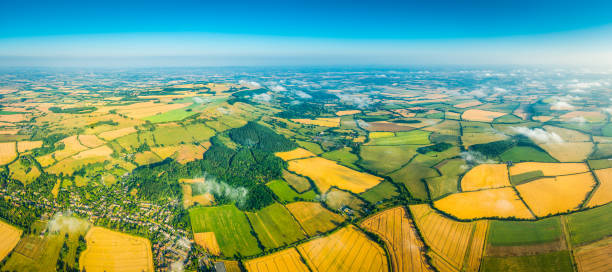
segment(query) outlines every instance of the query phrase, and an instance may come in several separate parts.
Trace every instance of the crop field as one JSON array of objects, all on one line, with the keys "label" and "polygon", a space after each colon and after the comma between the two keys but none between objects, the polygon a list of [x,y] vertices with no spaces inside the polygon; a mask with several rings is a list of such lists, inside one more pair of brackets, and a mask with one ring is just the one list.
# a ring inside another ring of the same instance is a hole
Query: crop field
[{"label": "crop field", "polygon": [[475,222],[475,228],[472,237],[467,259],[464,267],[466,271],[470,271],[475,272],[479,270],[484,252],[485,245],[487,238],[487,234],[489,227],[489,221],[484,220],[480,220]]},{"label": "crop field", "polygon": [[356,114],[361,113],[361,110],[344,110],[340,111],[337,111],[336,114],[338,116],[352,115]]},{"label": "crop field", "polygon": [[389,146],[404,145],[423,145],[430,144],[429,136],[432,132],[420,130],[411,130],[413,131],[401,132],[396,132],[394,137],[390,137],[374,138],[369,141],[366,145],[380,145],[384,146],[391,145]]},{"label": "crop field", "polygon": [[360,155],[362,160],[357,163],[365,168],[367,168],[381,174],[385,174],[397,169],[398,169],[410,161],[417,153],[415,147],[407,145],[401,146],[373,146],[365,145],[360,147]]},{"label": "crop field", "polygon": [[105,143],[104,141],[100,140],[97,136],[93,135],[78,135],[78,141],[83,145],[87,147],[92,148],[97,147]]},{"label": "crop field", "polygon": [[500,159],[503,161],[522,162],[526,161],[545,162],[556,162],[556,160],[546,153],[533,147],[527,146],[516,146],[511,148],[500,155]]},{"label": "crop field", "polygon": [[599,183],[590,199],[586,205],[588,207],[594,207],[607,204],[612,201],[612,168],[607,168],[605,169],[593,170],[595,174]]},{"label": "crop field", "polygon": [[309,268],[303,263],[301,257],[295,248],[291,248],[261,257],[247,261],[244,264],[245,268],[250,272],[282,272],[287,271],[306,272],[310,272]]},{"label": "crop field", "polygon": [[277,248],[305,238],[305,234],[301,227],[293,218],[287,209],[281,204],[276,203],[262,209],[255,213],[249,212],[245,212],[251,224],[263,246],[267,248]]},{"label": "crop field", "polygon": [[549,163],[527,162],[512,164],[514,165],[509,168],[509,172],[511,176],[517,175],[529,172],[537,171],[541,171],[543,176],[557,176],[574,174],[588,172],[590,168],[584,163]]},{"label": "crop field", "polygon": [[612,204],[608,204],[603,206],[575,213],[565,216],[572,245],[582,245],[600,240],[611,235],[612,235],[612,217],[608,216],[612,213]]},{"label": "crop field", "polygon": [[444,217],[436,212],[425,203],[420,205],[411,205],[410,210],[414,217],[416,225],[420,230],[427,245],[435,252],[447,262],[457,269],[462,268],[465,258],[470,246],[470,241],[474,227],[474,223],[466,223],[452,220]]},{"label": "crop field", "polygon": [[303,193],[298,193],[290,187],[288,183],[284,181],[280,180],[273,180],[266,184],[278,197],[280,202],[287,203],[302,200],[306,200],[311,201],[315,199],[317,195],[313,190],[307,191]]},{"label": "crop field", "polygon": [[394,137],[395,135],[395,133],[393,132],[369,132],[368,137],[371,139],[381,138],[388,137]]},{"label": "crop field", "polygon": [[461,187],[463,191],[471,191],[483,189],[496,188],[510,186],[510,182],[508,176],[508,172],[506,164],[482,164],[473,168],[464,175],[461,181]]},{"label": "crop field", "polygon": [[445,121],[435,125],[423,128],[423,130],[428,131],[434,132],[445,135],[459,136],[459,132],[460,128],[459,123],[458,121],[449,120],[445,120]]},{"label": "crop field", "polygon": [[145,151],[143,152],[134,154],[134,161],[138,166],[146,165],[154,163],[161,161],[161,159],[154,153],[150,151]]},{"label": "crop field", "polygon": [[577,267],[579,272],[604,272],[609,271],[609,269],[612,265],[612,259],[609,257],[612,256],[612,238],[607,238],[605,240],[578,248],[574,253],[575,258]]},{"label": "crop field", "polygon": [[211,193],[206,193],[194,196],[192,187],[190,184],[181,184],[182,191],[183,195],[183,207],[186,209],[192,206],[197,203],[204,206],[208,206],[213,204],[214,202],[214,197]]},{"label": "crop field", "polygon": [[123,128],[104,132],[100,133],[98,136],[103,139],[109,141],[122,137],[129,134],[135,133],[138,131],[133,127],[125,127],[127,128]]},{"label": "crop field", "polygon": [[438,177],[427,178],[426,182],[430,195],[432,199],[437,199],[448,194],[457,192],[459,176],[465,172],[466,164],[465,160],[461,159],[450,159],[442,162],[435,166],[442,175]]},{"label": "crop field", "polygon": [[41,172],[35,164],[32,164],[26,167],[20,160],[18,160],[8,166],[11,178],[22,182],[22,184],[26,185],[30,183],[40,176]]},{"label": "crop field", "polygon": [[565,142],[561,143],[550,143],[540,144],[540,147],[546,151],[553,157],[557,160],[561,162],[573,162],[584,161],[592,151],[593,147],[594,146],[592,142]]},{"label": "crop field", "polygon": [[297,159],[312,157],[316,156],[316,155],[306,149],[300,148],[293,149],[295,150],[284,152],[279,152],[275,153],[276,156],[286,161]]},{"label": "crop field", "polygon": [[516,186],[517,190],[526,203],[536,216],[541,217],[576,210],[579,208],[584,200],[595,185],[595,180],[590,172],[579,174],[560,176],[553,178],[543,178]]},{"label": "crop field", "polygon": [[605,121],[606,117],[604,113],[596,111],[573,111],[568,113],[567,113],[560,116],[561,119],[565,121],[571,121],[577,118],[584,118],[586,121],[591,122],[600,122]]},{"label": "crop field", "polygon": [[291,119],[291,121],[298,123],[309,125],[314,125],[326,127],[339,127],[340,123],[340,118],[318,118],[314,119]]},{"label": "crop field", "polygon": [[176,126],[171,123],[169,123],[173,125],[162,126],[158,126],[154,132],[155,142],[159,145],[174,145],[193,142],[193,138],[191,136],[185,128],[181,126]]},{"label": "crop field", "polygon": [[562,236],[561,223],[559,217],[553,217],[535,221],[509,221],[491,220],[489,235],[487,240],[490,245],[495,246],[516,246],[538,244],[554,242],[560,240]]},{"label": "crop field", "polygon": [[391,123],[393,122],[383,121],[378,121],[376,122],[361,122],[360,121],[359,126],[364,129],[371,132],[397,132],[410,131],[415,129],[415,127],[407,124]]},{"label": "crop field", "polygon": [[131,105],[125,106],[109,107],[103,110],[110,110],[114,109],[118,111],[117,112],[136,119],[146,119],[145,117],[153,116],[177,109],[183,108],[188,106],[191,104],[170,104],[147,102],[143,102],[141,103],[136,103]]},{"label": "crop field", "polygon": [[477,106],[482,104],[482,102],[478,101],[467,101],[462,103],[453,105],[453,107],[458,108],[465,108]]},{"label": "crop field", "polygon": [[0,220],[0,260],[4,260],[9,253],[13,250],[19,241],[22,233],[22,230],[12,226]]},{"label": "crop field", "polygon": [[178,162],[182,164],[193,161],[197,159],[201,159],[206,151],[206,149],[203,145],[185,144],[186,145],[181,145],[178,150],[174,159]]},{"label": "crop field", "polygon": [[82,145],[78,140],[77,136],[76,135],[68,137],[60,141],[65,145],[64,149],[56,151],[54,154],[54,158],[59,161],[80,152],[88,149],[88,147]]},{"label": "crop field", "polygon": [[294,189],[299,193],[302,193],[310,189],[311,189],[311,185],[309,181],[309,180],[304,177],[297,175],[283,169],[282,174],[283,179],[287,181],[292,187]]},{"label": "crop field", "polygon": [[216,256],[220,255],[220,250],[214,232],[202,232],[198,233],[194,233],[194,240],[197,244],[201,246],[209,253]]},{"label": "crop field", "polygon": [[166,146],[162,147],[151,147],[151,151],[161,158],[161,159],[165,159],[172,156],[173,155],[179,150],[181,146]]},{"label": "crop field", "polygon": [[87,244],[87,249],[81,253],[80,262],[80,269],[90,271],[154,271],[153,262],[150,243],[148,239],[133,236],[99,227],[92,227],[85,237]]},{"label": "crop field", "polygon": [[479,144],[483,144],[491,142],[505,140],[509,138],[505,135],[497,133],[466,133],[465,131],[461,137],[461,139],[464,147],[468,148],[473,145]]},{"label": "crop field", "polygon": [[394,185],[389,182],[383,181],[374,187],[360,194],[362,198],[371,203],[375,203],[389,199],[390,199],[399,195],[399,193]]},{"label": "crop field", "polygon": [[461,219],[496,218],[507,218],[511,217],[523,219],[533,219],[534,217],[516,194],[512,188],[506,187],[503,188],[491,189],[469,192],[456,193],[433,202],[434,207],[444,212]]},{"label": "crop field", "polygon": [[17,156],[17,148],[15,142],[3,142],[5,143],[0,143],[0,165],[4,165],[9,163],[13,161]]},{"label": "crop field", "polygon": [[481,271],[523,271],[527,272],[531,271],[536,272],[558,272],[573,271],[573,267],[571,261],[571,257],[568,251],[560,251],[556,252],[535,255],[508,257],[485,257],[482,266]]},{"label": "crop field", "polygon": [[344,207],[348,207],[354,211],[360,213],[365,203],[361,200],[350,193],[345,191],[340,190],[333,188],[320,197],[324,200],[327,207],[333,210],[340,210]]},{"label": "crop field", "polygon": [[310,236],[312,236],[332,230],[346,220],[340,215],[332,212],[326,209],[320,204],[316,202],[294,202],[286,205],[286,208],[292,213],[306,233]]},{"label": "crop field", "polygon": [[301,175],[309,177],[312,179],[319,189],[319,191],[324,192],[328,191],[331,186],[336,186],[339,188],[349,190],[355,193],[361,193],[383,181],[381,178],[365,173],[356,171],[340,165],[335,162],[318,157],[309,158],[289,161],[289,170]]},{"label": "crop field", "polygon": [[351,154],[351,149],[347,147],[346,147],[339,149],[328,152],[321,154],[321,157],[340,163],[342,165],[355,169],[360,169],[354,164],[359,160],[358,156],[352,153]]},{"label": "crop field", "polygon": [[403,207],[396,207],[376,214],[362,222],[360,226],[368,231],[377,234],[384,242],[389,251],[393,271],[432,271],[425,259],[424,245],[417,233],[414,224],[409,218]]},{"label": "crop field", "polygon": [[[387,259],[384,250],[376,243],[368,239],[368,237],[352,226],[348,226],[328,236],[316,239],[300,245],[297,247],[309,267],[316,271],[388,271]],[[336,245],[346,245],[339,247]]]},{"label": "crop field", "polygon": [[33,149],[41,147],[43,143],[42,141],[19,141],[17,144],[17,149],[19,153],[23,153]]},{"label": "crop field", "polygon": [[192,228],[194,233],[203,232],[214,232],[220,249],[222,256],[234,256],[237,252],[244,256],[253,255],[261,252],[258,246],[256,238],[250,234],[252,230],[246,215],[241,211],[237,209],[234,205],[222,205],[224,206],[206,207],[197,207],[189,209],[189,214],[191,221]]},{"label": "crop field", "polygon": [[504,115],[506,115],[506,113],[474,109],[470,109],[462,113],[461,118],[464,120],[474,121],[487,122],[491,122],[495,119]]}]

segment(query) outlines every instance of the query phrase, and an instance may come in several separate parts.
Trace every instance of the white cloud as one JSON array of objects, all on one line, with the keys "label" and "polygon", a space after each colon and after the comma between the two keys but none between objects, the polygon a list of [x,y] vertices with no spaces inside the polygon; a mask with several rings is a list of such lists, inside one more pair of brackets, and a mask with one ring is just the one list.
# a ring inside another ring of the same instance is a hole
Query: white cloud
[{"label": "white cloud", "polygon": [[557,134],[553,132],[549,132],[545,130],[540,128],[536,128],[532,129],[525,127],[511,127],[511,131],[512,130],[517,133],[525,136],[537,143],[560,143],[564,142],[562,138]]},{"label": "white cloud", "polygon": [[576,108],[568,102],[564,101],[556,101],[551,104],[551,110],[573,110]]},{"label": "white cloud", "polygon": [[261,102],[270,102],[272,98],[271,95],[270,95],[266,93],[262,93],[262,94],[253,95],[252,98],[254,101]]},{"label": "white cloud", "polygon": [[465,151],[460,154],[463,159],[465,160],[468,165],[461,167],[469,168],[469,166],[473,166],[481,164],[485,164],[496,163],[496,161],[490,159],[478,152],[472,151]]},{"label": "white cloud", "polygon": [[239,80],[239,84],[242,85],[246,86],[250,88],[260,88],[261,86],[262,85],[258,83],[253,81]]},{"label": "white cloud", "polygon": [[302,91],[295,91],[295,94],[299,97],[303,99],[308,99],[312,98],[312,96]]},{"label": "white cloud", "polygon": [[337,95],[340,99],[341,102],[357,106],[359,108],[365,108],[372,104],[372,100],[369,97],[360,95]]},{"label": "white cloud", "polygon": [[275,85],[270,88],[272,91],[279,92],[283,92],[288,90],[284,87],[280,85]]}]

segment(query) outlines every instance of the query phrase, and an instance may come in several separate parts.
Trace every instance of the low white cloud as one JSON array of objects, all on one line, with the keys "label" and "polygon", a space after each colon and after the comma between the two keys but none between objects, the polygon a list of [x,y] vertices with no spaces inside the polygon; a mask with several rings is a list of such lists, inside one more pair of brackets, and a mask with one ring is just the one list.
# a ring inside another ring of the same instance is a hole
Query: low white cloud
[{"label": "low white cloud", "polygon": [[299,97],[303,99],[308,99],[312,98],[312,96],[302,91],[295,91],[295,94]]},{"label": "low white cloud", "polygon": [[254,81],[239,80],[239,84],[251,88],[260,88],[261,86],[262,85]]},{"label": "low white cloud", "polygon": [[270,88],[272,91],[279,92],[283,92],[288,90],[284,87],[280,85],[275,85]]},{"label": "low white cloud", "polygon": [[254,101],[261,102],[270,102],[272,98],[271,95],[270,95],[266,93],[261,93],[263,94],[257,94],[252,96],[252,98]]},{"label": "low white cloud", "polygon": [[474,151],[464,151],[466,152],[461,152],[461,157],[465,160],[467,165],[464,166],[466,169],[480,164],[485,164],[496,163],[496,161],[490,159],[478,152]]},{"label": "low white cloud", "polygon": [[525,136],[537,143],[560,143],[564,142],[562,138],[557,134],[553,132],[549,132],[543,129],[539,128],[535,128],[531,129],[527,127],[511,127],[511,131],[512,130],[517,133]]},{"label": "low white cloud", "polygon": [[574,89],[570,90],[571,93],[582,94],[586,93],[586,90],[579,88]]},{"label": "low white cloud", "polygon": [[340,99],[341,102],[352,105],[356,106],[361,109],[365,108],[371,105],[373,102],[369,97],[361,95],[337,95]]},{"label": "low white cloud", "polygon": [[239,205],[243,205],[248,193],[248,189],[241,187],[233,187],[223,182],[217,181],[213,177],[209,176],[204,177],[202,182],[193,183],[192,186],[197,188],[199,191],[212,194],[216,196],[223,196],[228,198],[233,201],[236,201]]},{"label": "low white cloud", "polygon": [[551,104],[551,110],[574,110],[575,108],[575,106],[574,106],[568,102],[564,101],[557,101],[552,103]]}]

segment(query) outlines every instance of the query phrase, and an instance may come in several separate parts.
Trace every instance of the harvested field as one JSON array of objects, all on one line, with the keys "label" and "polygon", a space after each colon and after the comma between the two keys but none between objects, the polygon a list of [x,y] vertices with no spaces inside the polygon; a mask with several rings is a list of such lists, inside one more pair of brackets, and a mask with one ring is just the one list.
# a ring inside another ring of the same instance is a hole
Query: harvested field
[{"label": "harvested field", "polygon": [[199,145],[187,144],[186,145],[182,145],[178,151],[177,151],[175,160],[180,163],[183,164],[193,161],[197,159],[202,159],[204,154],[206,150],[203,146]]},{"label": "harvested field", "polygon": [[87,234],[85,238],[87,242],[87,249],[81,253],[80,260],[80,269],[90,271],[154,271],[152,255],[150,242],[147,239],[109,230],[101,227],[92,227]]},{"label": "harvested field", "polygon": [[42,141],[21,141],[17,143],[17,149],[19,153],[27,152],[28,151],[37,148],[41,147],[43,143]]},{"label": "harvested field", "polygon": [[303,177],[292,173],[283,169],[282,171],[282,175],[283,179],[287,181],[291,186],[294,189],[299,193],[303,193],[311,188],[311,184],[310,183],[307,179]]},{"label": "harvested field", "polygon": [[423,128],[423,130],[428,131],[436,132],[437,133],[446,135],[459,136],[459,132],[460,128],[459,123],[458,121],[450,120],[447,120],[435,125]]},{"label": "harvested field", "polygon": [[352,115],[356,114],[361,113],[361,110],[345,110],[341,111],[337,111],[336,114],[338,116]]},{"label": "harvested field", "polygon": [[464,112],[463,111],[462,118],[464,120],[476,121],[485,122],[491,122],[495,119],[504,115],[506,115],[506,113],[490,111],[474,109],[470,109]]},{"label": "harvested field", "polygon": [[25,114],[12,114],[10,115],[0,115],[0,122],[7,122],[11,123],[16,122],[20,122],[28,119]]},{"label": "harvested field", "polygon": [[314,202],[296,202],[285,205],[286,207],[293,215],[309,236],[312,236],[332,230],[344,221],[344,218],[340,215],[332,212],[324,208],[321,204]]},{"label": "harvested field", "polygon": [[309,125],[314,125],[328,127],[339,127],[340,123],[340,118],[335,117],[337,118],[326,118],[306,119],[291,119],[291,121],[298,123]]},{"label": "harvested field", "polygon": [[467,148],[473,145],[479,144],[483,144],[508,139],[508,136],[497,132],[490,132],[492,133],[486,132],[472,133],[464,132],[461,138],[463,145]]},{"label": "harvested field", "polygon": [[554,133],[560,136],[564,141],[569,142],[585,142],[590,141],[590,136],[584,133],[575,130],[547,125],[548,126],[544,126],[544,128],[547,132]]},{"label": "harvested field", "polygon": [[140,153],[136,153],[134,156],[134,162],[138,164],[139,166],[144,165],[155,163],[161,161],[161,159],[151,151],[145,151]]},{"label": "harvested field", "polygon": [[489,221],[485,220],[475,221],[475,227],[470,246],[470,249],[468,253],[468,257],[467,261],[464,266],[467,272],[475,272],[479,271],[480,266],[482,258],[484,254],[485,243],[487,238],[487,234],[489,226]]},{"label": "harvested field", "polygon": [[213,204],[214,202],[214,197],[213,195],[209,193],[205,193],[200,195],[193,196],[192,193],[192,185],[190,184],[183,184],[181,185],[183,196],[183,207],[186,209],[192,206],[196,203],[197,203],[204,206],[208,206]]},{"label": "harvested field", "polygon": [[351,191],[354,193],[361,193],[373,187],[382,181],[382,178],[377,177],[370,174],[359,172],[340,165],[335,162],[319,157],[314,157],[310,158],[289,161],[289,170],[304,176],[310,177],[318,187],[320,192],[327,192],[331,186],[336,186],[339,188]]},{"label": "harvested field", "polygon": [[293,149],[295,150],[284,152],[279,152],[275,153],[276,156],[286,161],[303,158],[312,157],[316,156],[316,155],[306,149],[300,148]]},{"label": "harvested field", "polygon": [[361,223],[361,227],[378,235],[384,242],[390,253],[393,271],[404,271],[408,272],[415,271],[430,271],[432,270],[426,262],[424,254],[424,245],[418,236],[415,226],[403,207],[396,207],[376,214]]},{"label": "harvested field", "polygon": [[592,174],[590,172],[580,174],[561,176],[554,178],[543,178],[516,186],[519,193],[531,210],[539,217],[577,210],[595,184]]},{"label": "harvested field", "polygon": [[278,252],[254,259],[246,261],[244,264],[247,271],[252,272],[285,272],[283,271],[310,272],[309,268],[302,262],[301,257],[295,248],[289,248]]},{"label": "harvested field", "polygon": [[335,188],[331,188],[330,190],[321,196],[328,208],[339,211],[344,207],[348,207],[360,215],[362,210],[365,204],[362,200],[345,191],[339,190]]},{"label": "harvested field", "polygon": [[591,142],[565,142],[561,143],[549,143],[539,144],[539,146],[560,162],[578,162],[583,161],[591,154],[594,144]]},{"label": "harvested field", "polygon": [[96,157],[100,157],[109,158],[110,160],[110,156],[113,152],[113,150],[109,147],[105,145],[96,148],[87,150],[79,153],[75,155],[72,157],[76,160],[86,159]]},{"label": "harvested field", "polygon": [[114,109],[116,109],[118,113],[120,113],[136,119],[142,119],[142,118],[164,113],[169,111],[186,107],[190,105],[189,103],[179,104],[171,104],[148,102],[143,102],[141,103],[137,103],[125,106],[121,106],[109,107],[101,109],[100,111],[108,111]]},{"label": "harvested field", "polygon": [[604,272],[609,271],[612,266],[612,238],[608,238],[598,242],[581,247],[574,250],[574,255],[576,262],[577,267],[579,272]]},{"label": "harvested field", "polygon": [[198,233],[194,233],[194,240],[197,244],[201,246],[209,253],[216,256],[220,255],[220,250],[214,232],[202,232]]},{"label": "harvested field", "polygon": [[453,106],[456,108],[466,108],[480,105],[483,103],[479,101],[469,101],[464,103],[456,104]]},{"label": "harvested field", "polygon": [[482,164],[473,168],[464,175],[461,181],[461,187],[463,191],[471,191],[483,189],[503,187],[510,186],[510,182],[508,176],[508,172],[506,164]]},{"label": "harvested field", "polygon": [[511,176],[517,175],[529,172],[538,171],[542,171],[542,176],[554,176],[567,175],[588,172],[590,168],[584,163],[551,163],[529,162],[523,162],[514,164],[509,168],[509,172]]},{"label": "harvested field", "polygon": [[305,259],[308,265],[315,271],[388,271],[387,259],[384,251],[379,245],[372,241],[365,235],[352,226],[348,226],[330,235],[313,240],[298,246],[298,250]]},{"label": "harvested field", "polygon": [[78,135],[78,139],[81,144],[87,147],[92,148],[99,146],[105,143],[104,141],[100,140],[97,136],[93,135]]},{"label": "harvested field", "polygon": [[60,141],[64,144],[64,148],[61,150],[56,151],[53,153],[56,160],[59,161],[71,156],[80,152],[88,149],[88,147],[82,145],[78,140],[77,136],[75,135],[66,138]]},{"label": "harvested field", "polygon": [[123,136],[137,132],[137,130],[133,127],[125,127],[127,128],[123,128],[115,130],[103,132],[98,135],[101,138],[107,141],[110,141]]},{"label": "harvested field", "polygon": [[527,208],[519,198],[511,187],[505,187],[503,188],[489,189],[485,190],[469,192],[458,193],[450,195],[434,202],[434,206],[438,209],[444,212],[461,219],[494,218],[506,218],[513,217],[523,219],[532,219],[534,218]]},{"label": "harvested field", "polygon": [[151,147],[151,151],[160,157],[162,160],[172,156],[173,155],[179,150],[180,146],[165,146],[163,147]]},{"label": "harvested field", "polygon": [[561,119],[566,122],[584,122],[585,120],[589,122],[600,122],[605,121],[606,117],[606,115],[601,112],[597,111],[574,111],[561,115],[560,118]]},{"label": "harvested field", "polygon": [[470,245],[470,241],[475,223],[468,223],[451,220],[439,214],[427,204],[421,204],[419,205],[413,205],[409,206],[411,212],[426,244],[431,247],[432,250],[455,268],[458,269],[462,268],[467,253]]},{"label": "harvested field", "polygon": [[586,205],[586,207],[594,207],[607,204],[612,201],[612,168],[607,168],[605,169],[593,170],[599,182],[599,184],[596,188],[594,193]]},{"label": "harvested field", "polygon": [[4,260],[4,259],[15,247],[19,241],[23,230],[21,230],[0,220],[0,260]]},{"label": "harvested field", "polygon": [[8,164],[9,163],[13,161],[17,156],[17,150],[16,143],[14,142],[7,142],[3,143],[0,143],[0,165]]}]

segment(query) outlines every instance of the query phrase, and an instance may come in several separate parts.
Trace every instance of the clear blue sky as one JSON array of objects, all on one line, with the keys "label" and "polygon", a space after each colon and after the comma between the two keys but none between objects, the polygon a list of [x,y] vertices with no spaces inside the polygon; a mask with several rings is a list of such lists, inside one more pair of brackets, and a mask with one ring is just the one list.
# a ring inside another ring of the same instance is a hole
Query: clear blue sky
[{"label": "clear blue sky", "polygon": [[358,56],[383,64],[396,53],[409,60],[424,54],[445,55],[459,62],[481,51],[483,57],[500,55],[506,60],[530,57],[525,55],[529,51],[565,55],[569,52],[580,54],[600,50],[602,54],[608,54],[612,20],[612,1],[525,1],[521,0],[455,1],[426,0],[418,1],[228,1],[155,1],[61,1],[0,0],[0,57],[88,57],[217,56],[232,58],[260,56],[298,60],[309,55],[341,60]]}]

